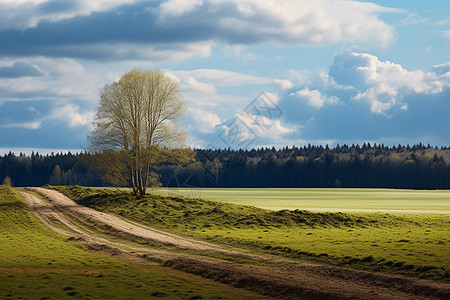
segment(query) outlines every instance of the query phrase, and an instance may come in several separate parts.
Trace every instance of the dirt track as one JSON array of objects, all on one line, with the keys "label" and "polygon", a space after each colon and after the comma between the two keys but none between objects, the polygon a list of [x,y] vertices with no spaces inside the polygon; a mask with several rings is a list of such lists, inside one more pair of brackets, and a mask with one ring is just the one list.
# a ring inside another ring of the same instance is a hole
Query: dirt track
[{"label": "dirt track", "polygon": [[[92,250],[100,251],[142,263],[159,264],[208,278],[235,286],[252,290],[261,294],[279,298],[300,299],[450,299],[450,285],[428,281],[354,270],[345,268],[308,264],[281,258],[251,254],[246,251],[194,240],[155,229],[112,215],[81,206],[58,192],[41,188],[32,188],[21,192],[29,207],[47,226]],[[167,245],[164,247],[155,247],[143,245],[142,241]],[[37,193],[44,197],[38,197],[29,191]]]}]

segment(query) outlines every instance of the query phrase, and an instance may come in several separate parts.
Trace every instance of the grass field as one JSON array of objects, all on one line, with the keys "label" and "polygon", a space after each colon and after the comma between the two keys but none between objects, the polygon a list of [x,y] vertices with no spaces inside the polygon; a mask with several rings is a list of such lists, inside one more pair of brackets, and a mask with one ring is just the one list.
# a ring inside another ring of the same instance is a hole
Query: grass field
[{"label": "grass field", "polygon": [[89,252],[79,248],[65,238],[48,229],[30,212],[14,190],[8,187],[0,185],[0,299],[136,299],[150,299],[154,298],[171,299],[232,299],[243,297],[241,294],[215,282],[161,267],[144,267],[105,255]]},{"label": "grass field", "polygon": [[275,210],[286,209],[302,209],[314,211],[370,212],[379,211],[393,213],[439,213],[450,214],[450,190],[434,190],[430,191],[418,190],[369,189],[353,189],[307,188],[303,189],[289,188],[282,189],[274,188],[253,189],[247,188],[160,188],[150,190],[151,193],[167,196],[179,196],[199,198],[244,205],[251,205],[256,207]]},{"label": "grass field", "polygon": [[[97,209],[107,211],[156,227],[201,239],[242,247],[256,251],[291,257],[303,260],[350,266],[357,268],[397,273],[424,278],[448,281],[450,277],[449,245],[450,241],[450,214],[376,213],[314,213],[297,210],[292,211],[286,210],[276,211],[247,206],[197,199],[151,195],[144,197],[134,197],[124,191],[103,190],[74,187],[58,187],[58,189],[79,202]],[[363,191],[359,191],[358,201],[362,201],[361,195]],[[254,203],[248,199],[243,203],[248,204]],[[360,208],[368,208],[363,202]],[[445,199],[439,199],[434,202],[445,201]]]}]

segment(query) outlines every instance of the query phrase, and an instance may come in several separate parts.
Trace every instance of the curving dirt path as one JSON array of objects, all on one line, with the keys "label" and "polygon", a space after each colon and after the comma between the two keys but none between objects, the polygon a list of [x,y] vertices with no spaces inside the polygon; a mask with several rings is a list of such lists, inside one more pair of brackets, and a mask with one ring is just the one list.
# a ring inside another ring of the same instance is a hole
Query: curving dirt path
[{"label": "curving dirt path", "polygon": [[[450,299],[450,285],[441,283],[337,267],[309,264],[282,258],[253,254],[243,250],[195,240],[162,231],[106,213],[82,206],[56,191],[39,188],[29,188],[20,192],[30,208],[44,224],[53,230],[64,235],[90,249],[116,255],[142,263],[154,263],[191,273],[235,286],[252,290],[272,297],[294,299]],[[167,245],[163,247],[155,247],[143,245],[142,240]]]},{"label": "curving dirt path", "polygon": [[126,220],[111,214],[105,213],[83,206],[77,204],[72,200],[57,191],[40,188],[31,188],[29,189],[45,196],[49,202],[45,205],[52,207],[61,212],[70,212],[85,216],[95,221],[111,227],[114,230],[132,235],[138,238],[153,240],[166,245],[169,245],[184,249],[207,250],[213,250],[218,249],[215,245],[182,237],[146,226],[129,220]]}]

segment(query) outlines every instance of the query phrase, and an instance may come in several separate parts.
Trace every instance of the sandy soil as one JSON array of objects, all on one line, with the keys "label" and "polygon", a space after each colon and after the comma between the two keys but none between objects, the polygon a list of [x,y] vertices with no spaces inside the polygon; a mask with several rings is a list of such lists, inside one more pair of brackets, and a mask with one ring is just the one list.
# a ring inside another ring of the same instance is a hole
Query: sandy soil
[{"label": "sandy soil", "polygon": [[[186,238],[142,225],[116,216],[79,205],[59,192],[40,188],[30,188],[20,192],[30,208],[44,224],[55,231],[91,250],[115,255],[144,264],[158,264],[211,279],[237,287],[248,289],[275,298],[300,299],[450,299],[450,285],[448,284],[377,273],[361,271],[345,268],[303,263],[287,259],[253,254],[243,250]],[[155,247],[151,245],[143,245],[143,241],[164,244],[166,247]]]}]

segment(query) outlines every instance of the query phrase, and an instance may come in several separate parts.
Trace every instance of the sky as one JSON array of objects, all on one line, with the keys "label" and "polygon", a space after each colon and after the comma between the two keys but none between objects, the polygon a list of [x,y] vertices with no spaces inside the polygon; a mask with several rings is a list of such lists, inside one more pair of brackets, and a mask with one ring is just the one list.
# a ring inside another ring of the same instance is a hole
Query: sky
[{"label": "sky", "polygon": [[99,90],[133,68],[148,69],[163,69],[179,81],[186,110],[182,125],[187,134],[186,146],[200,148],[245,148],[299,146],[310,144],[332,145],[368,142],[389,145],[422,143],[440,146],[450,146],[450,0],[375,1],[298,0],[177,0],[155,1],[119,0],[0,0],[0,153],[11,151],[28,153],[34,150],[43,153],[88,149],[87,136],[92,129],[91,123],[99,102]]}]

